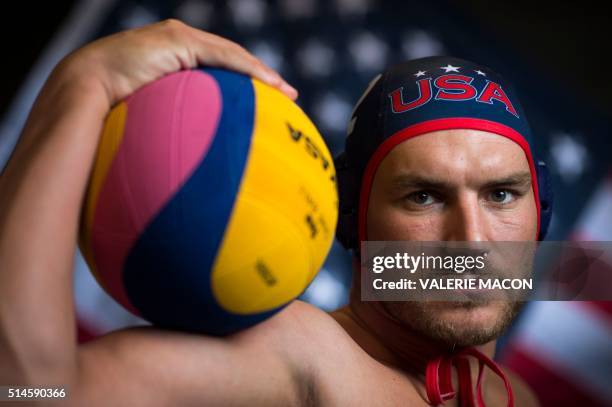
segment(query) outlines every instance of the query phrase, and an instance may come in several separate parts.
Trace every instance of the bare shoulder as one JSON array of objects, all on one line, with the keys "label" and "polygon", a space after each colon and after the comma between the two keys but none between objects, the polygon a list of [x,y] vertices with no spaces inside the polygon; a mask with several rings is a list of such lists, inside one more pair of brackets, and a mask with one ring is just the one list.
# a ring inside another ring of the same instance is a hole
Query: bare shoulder
[{"label": "bare shoulder", "polygon": [[251,328],[224,338],[162,330],[151,327],[132,328],[115,332],[80,347],[79,362],[83,367],[81,381],[83,392],[80,398],[87,402],[94,400],[108,400],[109,395],[124,402],[114,405],[165,405],[202,404],[299,405],[309,390],[307,378],[314,363],[316,349],[339,334],[335,321],[324,312],[303,302],[295,301],[274,316]]},{"label": "bare shoulder", "polygon": [[526,382],[518,375],[506,367],[502,367],[502,369],[510,381],[512,386],[513,392],[515,399],[515,405],[522,406],[531,407],[535,407],[540,406],[539,400],[536,395]]},{"label": "bare shoulder", "polygon": [[320,329],[326,326],[331,329],[337,325],[334,320],[321,310],[309,304],[299,301],[294,301],[274,316],[250,328],[229,336],[219,337],[160,329],[153,327],[136,327],[119,330],[106,335],[82,346],[81,349],[84,354],[99,353],[125,354],[128,359],[142,353],[147,354],[153,351],[161,352],[158,356],[163,355],[165,348],[174,355],[184,352],[194,355],[200,350],[207,350],[210,346],[219,350],[224,349],[238,348],[242,350],[255,349],[259,352],[268,353],[280,352],[294,341],[300,342],[304,340],[304,335],[313,332],[321,333]]},{"label": "bare shoulder", "polygon": [[[344,329],[330,314],[310,304],[296,300],[276,316],[261,324],[261,332],[268,332],[276,337],[282,345],[287,347],[288,357],[298,363],[301,369],[313,368],[322,362],[322,355],[327,354],[325,359],[329,361],[329,353],[343,357],[348,352],[361,350]],[[245,331],[245,335],[255,335],[257,331],[249,332]]]},{"label": "bare shoulder", "polygon": [[341,335],[350,338],[339,323],[328,313],[312,305],[302,301],[296,300],[291,303],[288,307],[279,314],[279,322],[289,325],[291,325],[295,328],[302,334],[314,333],[323,340],[329,336]]}]

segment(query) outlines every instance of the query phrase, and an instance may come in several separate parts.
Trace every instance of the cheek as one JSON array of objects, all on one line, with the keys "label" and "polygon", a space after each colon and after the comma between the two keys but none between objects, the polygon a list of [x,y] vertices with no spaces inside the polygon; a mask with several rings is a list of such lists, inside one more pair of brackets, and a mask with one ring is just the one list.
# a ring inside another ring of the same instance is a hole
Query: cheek
[{"label": "cheek", "polygon": [[495,216],[493,222],[495,226],[492,229],[493,235],[490,240],[503,241],[531,241],[537,239],[537,209],[533,193],[531,193],[525,196],[515,210],[503,212]]}]

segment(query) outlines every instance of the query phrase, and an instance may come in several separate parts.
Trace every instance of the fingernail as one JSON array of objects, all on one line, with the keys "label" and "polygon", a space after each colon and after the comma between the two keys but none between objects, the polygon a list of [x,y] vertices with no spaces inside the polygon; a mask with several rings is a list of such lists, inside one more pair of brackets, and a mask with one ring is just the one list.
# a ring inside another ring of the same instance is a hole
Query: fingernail
[{"label": "fingernail", "polygon": [[298,91],[293,87],[283,80],[280,89],[286,94],[293,100],[297,99],[298,93]]}]

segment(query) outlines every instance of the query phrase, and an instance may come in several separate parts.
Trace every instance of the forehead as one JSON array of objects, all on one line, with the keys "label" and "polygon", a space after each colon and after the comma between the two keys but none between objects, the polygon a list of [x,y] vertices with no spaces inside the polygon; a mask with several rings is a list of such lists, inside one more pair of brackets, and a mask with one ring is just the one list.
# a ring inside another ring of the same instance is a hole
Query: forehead
[{"label": "forehead", "polygon": [[461,129],[452,129],[433,132],[413,137],[402,142],[393,148],[380,164],[378,172],[388,173],[405,172],[417,172],[431,175],[452,176],[501,176],[519,171],[529,171],[529,164],[524,151],[517,143],[503,136],[485,131]]}]

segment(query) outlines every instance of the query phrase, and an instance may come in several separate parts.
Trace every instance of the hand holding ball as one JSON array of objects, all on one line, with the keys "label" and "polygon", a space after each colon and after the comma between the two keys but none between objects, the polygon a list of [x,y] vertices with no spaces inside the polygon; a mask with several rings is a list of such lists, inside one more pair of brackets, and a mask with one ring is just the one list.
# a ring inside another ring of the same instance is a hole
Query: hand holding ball
[{"label": "hand holding ball", "polygon": [[166,76],[140,89],[115,107],[109,114],[102,134],[84,203],[79,245],[93,273],[104,289],[127,309],[161,327],[221,335],[244,329],[269,317],[295,298],[305,289],[321,267],[333,241],[337,219],[337,192],[332,158],[316,128],[298,106],[280,92],[254,79],[229,71],[208,68],[183,71]]}]

